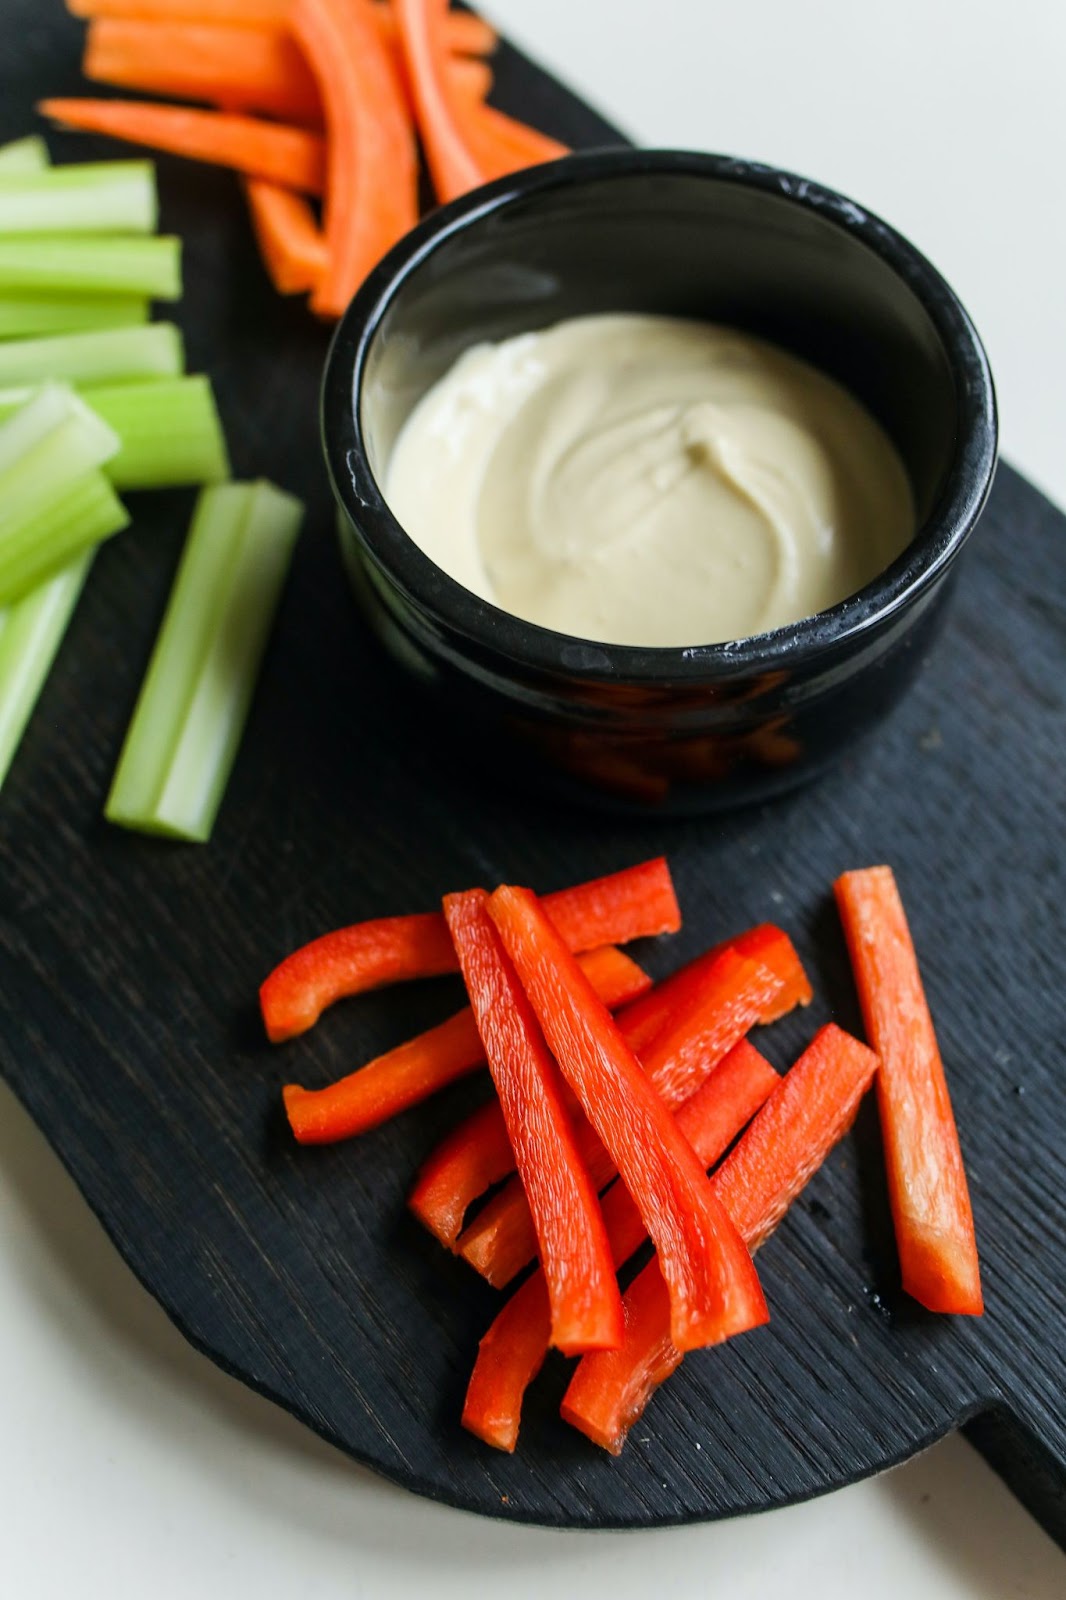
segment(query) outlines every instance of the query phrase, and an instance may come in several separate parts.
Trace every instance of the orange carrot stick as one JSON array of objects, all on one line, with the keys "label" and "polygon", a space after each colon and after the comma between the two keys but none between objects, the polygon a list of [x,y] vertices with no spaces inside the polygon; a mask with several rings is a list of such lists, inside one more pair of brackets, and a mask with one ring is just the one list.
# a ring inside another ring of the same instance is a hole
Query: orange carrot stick
[{"label": "orange carrot stick", "polygon": [[364,278],[386,252],[418,219],[418,166],[415,142],[397,72],[373,19],[373,0],[295,0],[292,15],[293,32],[317,79],[327,122],[329,165],[324,225],[330,264],[311,301],[314,310],[325,317],[340,317]]},{"label": "orange carrot stick", "polygon": [[[557,159],[569,153],[567,146],[534,128],[481,101],[468,98],[466,102],[456,104],[456,116],[470,144],[481,160],[487,172],[497,176],[509,171]],[[458,85],[453,65],[450,70],[450,82],[457,85],[461,95],[468,85]]]},{"label": "orange carrot stick", "polygon": [[[448,49],[458,54],[473,57],[490,55],[498,46],[498,36],[489,22],[475,13],[442,8],[441,30]],[[394,4],[387,0],[375,0],[374,6],[375,18],[385,38],[391,42],[399,42],[399,29]]]},{"label": "orange carrot stick", "polygon": [[288,122],[317,125],[323,116],[316,83],[292,38],[280,29],[197,23],[167,24],[138,18],[103,17],[89,23],[82,72],[91,80],[126,89],[212,103],[226,110],[267,114]]},{"label": "orange carrot stick", "polygon": [[38,109],[49,118],[70,127],[144,145],[211,164],[229,167],[309,194],[322,193],[326,156],[321,138],[307,131],[242,116],[133,101],[78,99],[52,99],[41,102]]},{"label": "orange carrot stick", "polygon": [[291,7],[291,0],[66,0],[67,9],[73,16],[89,19],[100,17],[131,18],[164,22],[203,21],[255,27],[266,26],[284,27]]},{"label": "orange carrot stick", "polygon": [[443,35],[442,14],[437,0],[395,0],[394,8],[421,139],[436,195],[444,203],[482,184],[488,175],[469,144],[454,111],[457,98],[450,95],[446,69],[446,46]]},{"label": "orange carrot stick", "polygon": [[245,190],[261,255],[276,292],[285,295],[316,289],[329,263],[326,244],[311,207],[301,195],[261,179],[247,179]]},{"label": "orange carrot stick", "polygon": [[944,1070],[901,898],[891,868],[884,866],[845,873],[834,886],[848,944],[868,1037],[881,1060],[878,1097],[891,1203],[905,1291],[930,1310],[975,1315],[983,1311],[977,1248],[965,1170]]}]

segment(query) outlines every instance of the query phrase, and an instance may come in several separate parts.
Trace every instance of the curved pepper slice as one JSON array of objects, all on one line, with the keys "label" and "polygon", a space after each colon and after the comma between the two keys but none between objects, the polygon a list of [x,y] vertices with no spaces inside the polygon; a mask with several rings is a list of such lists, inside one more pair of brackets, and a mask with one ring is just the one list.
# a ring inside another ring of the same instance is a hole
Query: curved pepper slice
[{"label": "curved pepper slice", "polygon": [[[524,1392],[541,1367],[551,1341],[550,1305],[544,1275],[539,1269],[523,1283],[499,1313],[480,1343],[463,1410],[463,1426],[494,1447],[511,1453],[516,1446]],[[710,1080],[676,1111],[676,1122],[704,1166],[711,1167],[769,1096],[779,1080],[773,1068],[748,1041],[741,1041],[720,1064]],[[602,1212],[616,1267],[621,1267],[648,1237],[640,1216],[625,1187],[617,1181],[602,1198]]]},{"label": "curved pepper slice", "polygon": [[535,896],[525,889],[503,885],[491,896],[487,906],[562,1072],[622,1176],[657,1247],[664,1277],[670,1288],[672,1338],[680,1348],[689,1349],[715,1343],[762,1324],[769,1314],[749,1253],[714,1196],[700,1162]]},{"label": "curved pepper slice", "polygon": [[[711,1180],[712,1190],[750,1249],[757,1249],[853,1121],[860,1101],[878,1068],[875,1054],[831,1023],[823,1028],[770,1096],[748,1130]],[[562,1416],[596,1443],[616,1454],[654,1391],[679,1365],[683,1356],[672,1336],[670,1298],[657,1260],[653,1259],[631,1284],[625,1295],[626,1333],[622,1349],[582,1358],[563,1399]]]},{"label": "curved pepper slice", "polygon": [[476,1022],[534,1220],[550,1310],[550,1339],[563,1353],[618,1348],[623,1338],[622,1304],[598,1196],[579,1152],[566,1101],[565,1086],[530,1004],[485,907],[489,896],[480,889],[444,899],[444,913],[455,945]]},{"label": "curved pepper slice", "polygon": [[835,887],[868,1037],[881,1059],[878,1097],[892,1211],[905,1291],[931,1311],[981,1315],[983,1303],[973,1218],[961,1148],[943,1066],[902,901],[891,868],[883,866],[843,874]]},{"label": "curved pepper slice", "polygon": [[[292,1132],[301,1143],[330,1143],[366,1132],[485,1064],[484,1048],[470,1007],[320,1090],[309,1090],[297,1085],[284,1086],[283,1097]],[[582,954],[577,960],[606,1006],[621,1005],[650,986],[650,980],[640,967],[622,952],[611,947]],[[511,1171],[514,1164],[512,1151],[506,1171]]]},{"label": "curved pepper slice", "polygon": [[[721,1060],[775,1000],[783,981],[775,974],[727,948],[703,971],[701,984],[692,986],[684,1006],[673,1014],[665,1030],[642,1051],[639,1059],[650,1085],[669,1110],[679,1105],[700,1087]],[[514,1178],[488,1202],[457,1242],[460,1255],[494,1286],[503,1288],[536,1254],[536,1243],[525,1195]],[[596,1183],[603,1186],[618,1170],[590,1127],[582,1130],[583,1152]]]},{"label": "curved pepper slice", "polygon": [[[458,963],[442,912],[370,920],[329,933],[296,950],[271,973],[260,989],[261,1009],[268,1037],[277,1044],[311,1028],[325,1009],[340,999],[398,982],[456,971]],[[584,951],[678,930],[682,921],[666,859],[657,858],[545,897],[544,905],[563,939],[574,951]]]}]

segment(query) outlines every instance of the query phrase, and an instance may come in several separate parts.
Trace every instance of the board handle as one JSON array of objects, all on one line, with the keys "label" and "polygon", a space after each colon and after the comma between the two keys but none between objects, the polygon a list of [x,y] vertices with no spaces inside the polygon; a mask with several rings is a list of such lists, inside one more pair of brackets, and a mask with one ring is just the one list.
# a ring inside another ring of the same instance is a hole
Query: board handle
[{"label": "board handle", "polygon": [[[1043,1426],[1020,1409],[1014,1409],[1008,1402],[995,1405],[973,1417],[962,1429],[963,1433],[1052,1539],[1066,1552],[1066,1431],[1061,1420],[1046,1415]],[[1049,1443],[1048,1433],[1055,1435]]]}]

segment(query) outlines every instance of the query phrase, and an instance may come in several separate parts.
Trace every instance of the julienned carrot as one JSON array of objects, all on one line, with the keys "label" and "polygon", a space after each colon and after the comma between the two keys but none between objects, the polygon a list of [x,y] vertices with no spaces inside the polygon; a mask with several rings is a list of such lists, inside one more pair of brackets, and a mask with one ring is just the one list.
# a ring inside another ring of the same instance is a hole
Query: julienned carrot
[{"label": "julienned carrot", "polygon": [[488,174],[465,135],[455,112],[463,97],[450,94],[446,70],[447,48],[442,27],[443,14],[438,0],[395,0],[394,8],[418,126],[435,193],[443,203],[483,184]]},{"label": "julienned carrot", "polygon": [[[312,1091],[290,1084],[282,1092],[294,1136],[302,1143],[330,1143],[362,1133],[405,1110],[484,1064],[484,1051],[472,1012],[467,1008],[441,1024],[404,1043],[324,1089]],[[623,1004],[651,984],[638,966],[620,951],[610,947],[583,954],[579,959],[590,982],[608,1007]]]},{"label": "julienned carrot", "polygon": [[211,102],[229,111],[259,112],[290,122],[315,125],[321,121],[322,111],[316,82],[290,34],[278,28],[254,28],[212,23],[167,23],[139,18],[105,16],[91,22],[87,35],[82,71],[90,80],[137,91]]},{"label": "julienned carrot", "polygon": [[[876,1055],[832,1024],[822,1029],[762,1107],[751,1126],[710,1182],[714,1193],[750,1249],[758,1248],[849,1126],[877,1068]],[[631,1283],[625,1295],[626,1333],[621,1349],[582,1358],[564,1397],[561,1415],[595,1442],[617,1455],[628,1430],[642,1413],[653,1391],[679,1366],[682,1356],[670,1332],[671,1309],[666,1284],[655,1258]]]},{"label": "julienned carrot", "polygon": [[[448,1135],[426,1161],[407,1200],[411,1211],[445,1247],[454,1250],[467,1208],[493,1185],[513,1172],[514,1162],[498,1106],[487,1106],[476,1112]],[[702,1015],[707,987],[736,976],[737,968],[722,970],[717,964],[725,946],[717,946],[627,1005],[615,1018],[621,1034],[647,1070],[646,1050],[674,1017],[681,1017],[699,996]],[[776,1021],[791,1006],[809,1000],[810,986],[790,939],[782,930],[766,925],[732,942],[734,953],[742,946],[783,981],[780,990],[770,987],[756,1022]],[[480,1226],[476,1222],[463,1242],[476,1264],[485,1241],[498,1229],[500,1216],[514,1204],[521,1211],[517,1184],[502,1192]],[[510,1233],[515,1251],[532,1241],[524,1216],[519,1230]],[[699,1048],[708,1059],[721,1048],[721,1039],[703,1034]],[[494,1274],[500,1272],[502,1244],[491,1244],[487,1261]],[[728,1018],[730,1001],[725,987],[718,990],[720,1017]],[[738,993],[744,1020],[750,1015],[750,1002]]]},{"label": "julienned carrot", "polygon": [[486,909],[488,894],[477,889],[444,898],[444,912],[456,949],[473,1012],[535,1222],[550,1311],[550,1342],[565,1353],[617,1348],[623,1340],[622,1306],[610,1247],[596,1191],[580,1155],[567,1105],[565,1086],[532,1009]]},{"label": "julienned carrot", "polygon": [[884,866],[845,873],[834,885],[869,1040],[881,1058],[878,1097],[892,1211],[905,1291],[931,1311],[977,1315],[983,1311],[978,1255],[965,1168],[943,1066],[902,901],[891,868]]},{"label": "julienned carrot", "polygon": [[[159,24],[218,24],[247,29],[285,29],[293,0],[66,0],[68,11],[75,16],[87,19],[101,18],[144,21]],[[443,24],[448,49],[464,55],[475,56],[490,54],[497,46],[498,38],[490,23],[472,12],[447,11]],[[374,0],[372,7],[373,20],[386,41],[395,41],[397,34],[396,20],[388,0]]]},{"label": "julienned carrot", "polygon": [[[305,1031],[315,1023],[323,1010],[337,1000],[400,981],[458,970],[455,953],[442,915],[438,912],[364,922],[324,935],[293,953],[270,974],[259,993],[268,1038],[277,1043]],[[589,950],[678,930],[681,918],[667,862],[661,857],[545,897],[544,904],[566,942],[575,950]]]},{"label": "julienned carrot", "polygon": [[[568,146],[484,103],[482,98],[460,93],[452,96],[455,117],[471,148],[481,164],[486,178],[498,176],[515,169],[554,160],[569,153]],[[473,85],[461,82],[452,66],[448,78],[449,85],[461,91],[469,89]]]},{"label": "julienned carrot", "polygon": [[317,314],[335,319],[343,313],[359,285],[390,247],[414,225],[418,217],[418,162],[414,135],[404,101],[404,93],[392,56],[373,19],[373,0],[294,0],[290,26],[317,79],[326,120],[329,163],[324,225],[330,264],[311,300]]},{"label": "julienned carrot", "polygon": [[769,1313],[748,1253],[712,1193],[697,1158],[535,896],[525,889],[503,885],[491,896],[487,906],[562,1072],[622,1176],[657,1247],[670,1292],[672,1337],[680,1348],[689,1349],[715,1343],[762,1324]]},{"label": "julienned carrot", "polygon": [[321,280],[328,262],[325,239],[310,204],[295,192],[260,179],[247,179],[245,190],[261,256],[277,293],[287,295],[314,289]]},{"label": "julienned carrot", "polygon": [[[463,1410],[463,1425],[492,1446],[509,1452],[515,1449],[524,1394],[542,1364],[551,1340],[550,1306],[543,1274],[538,1269],[512,1296],[482,1339]],[[773,1091],[779,1079],[773,1068],[747,1041],[741,1041],[719,1066],[712,1079],[676,1112],[676,1122],[705,1167],[712,1166]],[[602,1213],[616,1268],[622,1266],[646,1239],[646,1229],[624,1185],[617,1181],[602,1198]]]},{"label": "julienned carrot", "polygon": [[70,127],[146,146],[203,162],[229,167],[312,195],[323,193],[326,154],[321,137],[305,130],[231,114],[127,100],[52,99],[41,102],[39,110],[51,119]]},{"label": "julienned carrot", "polygon": [[[684,1004],[672,1014],[668,1026],[639,1053],[640,1063],[654,1091],[669,1110],[677,1107],[703,1084],[731,1048],[744,1036],[783,980],[731,950],[722,952],[699,990],[688,995]],[[495,1287],[504,1287],[535,1254],[536,1242],[524,1194],[518,1180],[512,1179],[486,1204],[458,1241],[458,1253]],[[613,1176],[617,1168],[590,1128],[586,1130],[591,1143],[583,1151],[595,1180],[602,1186]]]}]

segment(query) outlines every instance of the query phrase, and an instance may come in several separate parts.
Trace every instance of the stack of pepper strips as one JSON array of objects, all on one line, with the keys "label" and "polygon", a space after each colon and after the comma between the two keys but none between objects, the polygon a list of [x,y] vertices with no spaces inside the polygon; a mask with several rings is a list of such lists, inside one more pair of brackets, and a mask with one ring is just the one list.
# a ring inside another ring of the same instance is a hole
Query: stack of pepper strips
[{"label": "stack of pepper strips", "polygon": [[[656,987],[617,945],[677,930],[681,920],[667,864],[660,859],[543,898],[511,885],[446,896],[442,912],[365,922],[318,939],[281,963],[260,991],[269,1038],[278,1043],[305,1031],[337,999],[405,979],[461,971],[471,1006],[324,1090],[288,1086],[283,1094],[292,1131],[302,1143],[328,1143],[366,1131],[487,1062],[497,1096],[450,1133],[425,1164],[409,1199],[413,1213],[445,1244],[500,1289],[537,1261],[481,1341],[463,1412],[463,1425],[497,1449],[515,1449],[524,1394],[551,1347],[580,1358],[562,1404],[563,1418],[615,1454],[654,1390],[690,1350],[713,1345],[769,1320],[751,1257],[854,1119],[861,1098],[876,1077],[904,1289],[933,1311],[977,1314],[983,1306],[967,1184],[942,1066],[902,905],[889,867],[846,873],[835,887],[872,1050],[829,1023],[783,1078],[745,1037],[813,996],[788,935],[765,924],[711,949]],[[615,1274],[650,1237],[656,1251],[622,1296]],[[464,1229],[470,1205],[502,1184]]]}]

